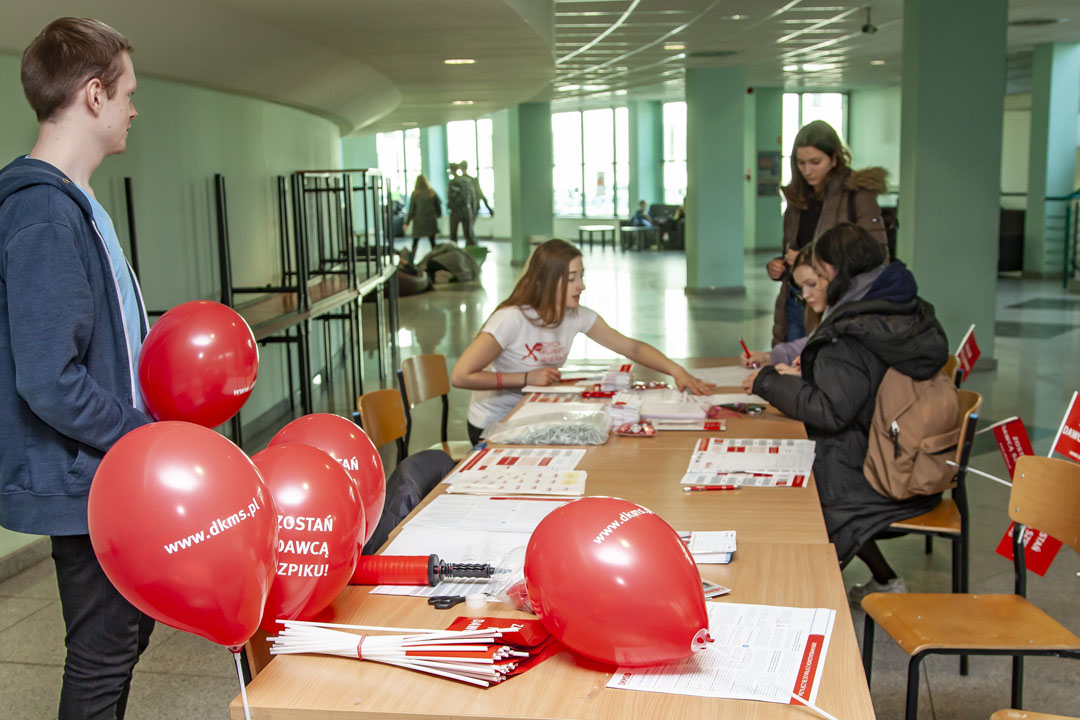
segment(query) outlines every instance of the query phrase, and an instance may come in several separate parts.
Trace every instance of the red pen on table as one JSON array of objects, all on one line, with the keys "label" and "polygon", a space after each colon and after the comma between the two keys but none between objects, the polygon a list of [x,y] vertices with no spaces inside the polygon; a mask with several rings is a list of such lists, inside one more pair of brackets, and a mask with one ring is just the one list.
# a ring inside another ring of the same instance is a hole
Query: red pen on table
[{"label": "red pen on table", "polygon": [[[740,337],[739,341],[748,359],[753,358],[745,343],[742,337]],[[759,367],[757,362],[752,362],[751,367],[755,369]]]},{"label": "red pen on table", "polygon": [[688,486],[683,488],[684,492],[713,491],[731,491],[738,490],[740,486],[734,485],[718,485],[716,486]]}]

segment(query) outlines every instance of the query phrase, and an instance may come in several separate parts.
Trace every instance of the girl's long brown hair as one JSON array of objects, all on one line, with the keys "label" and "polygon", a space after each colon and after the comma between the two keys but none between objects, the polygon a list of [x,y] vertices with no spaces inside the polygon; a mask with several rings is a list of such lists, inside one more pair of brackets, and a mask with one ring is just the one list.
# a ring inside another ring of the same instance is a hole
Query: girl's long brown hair
[{"label": "girl's long brown hair", "polygon": [[529,306],[536,312],[542,327],[558,327],[563,320],[565,309],[565,294],[568,283],[569,265],[573,259],[581,256],[581,252],[572,244],[561,239],[551,239],[541,244],[533,251],[525,271],[508,297],[496,309],[515,306]]},{"label": "girl's long brown hair", "polygon": [[421,174],[417,176],[414,187],[413,195],[416,195],[425,193],[429,196],[433,196],[435,193],[426,179],[424,175]]},{"label": "girl's long brown hair", "polygon": [[806,209],[815,191],[805,179],[798,167],[797,150],[801,147],[813,147],[834,159],[836,163],[828,177],[843,176],[851,165],[851,153],[841,140],[833,127],[824,121],[815,120],[802,127],[796,135],[790,157],[791,171],[791,183],[783,189],[787,199],[800,209]]}]

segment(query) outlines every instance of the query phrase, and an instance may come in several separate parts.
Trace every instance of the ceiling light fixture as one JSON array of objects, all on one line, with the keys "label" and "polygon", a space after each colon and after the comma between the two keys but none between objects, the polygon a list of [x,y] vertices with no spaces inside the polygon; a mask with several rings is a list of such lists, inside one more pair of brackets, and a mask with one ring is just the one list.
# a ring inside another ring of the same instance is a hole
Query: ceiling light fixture
[{"label": "ceiling light fixture", "polygon": [[564,85],[555,89],[561,92],[565,92],[576,91],[582,88],[578,85]]},{"label": "ceiling light fixture", "polygon": [[740,14],[734,14],[726,16],[720,18],[721,20],[738,21],[746,19],[748,15]]},{"label": "ceiling light fixture", "polygon": [[668,43],[663,46],[664,50],[671,51],[680,51],[685,50],[686,46],[684,43]]},{"label": "ceiling light fixture", "polygon": [[872,65],[877,66],[885,65],[886,61],[882,59],[874,59],[870,61],[871,66]]},{"label": "ceiling light fixture", "polygon": [[783,65],[783,72],[797,72],[799,69],[799,65],[795,64],[789,65]]},{"label": "ceiling light fixture", "polygon": [[473,105],[475,101],[471,100],[453,100],[452,103],[453,105],[462,106]]},{"label": "ceiling light fixture", "polygon": [[472,58],[449,58],[444,60],[444,64],[451,65],[468,65],[475,64],[476,60]]}]

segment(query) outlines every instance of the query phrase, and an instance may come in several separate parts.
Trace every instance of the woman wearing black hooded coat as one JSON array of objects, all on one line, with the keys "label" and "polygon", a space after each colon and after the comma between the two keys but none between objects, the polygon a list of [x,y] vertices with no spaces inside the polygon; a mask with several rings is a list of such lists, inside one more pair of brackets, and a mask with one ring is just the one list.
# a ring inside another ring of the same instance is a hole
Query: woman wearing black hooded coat
[{"label": "woman wearing black hooded coat", "polygon": [[873,537],[894,522],[926,513],[940,502],[940,494],[897,501],[878,493],[867,481],[862,470],[867,451],[869,433],[878,387],[889,366],[917,380],[932,378],[947,361],[947,339],[931,305],[917,296],[916,279],[899,261],[884,265],[888,257],[884,247],[859,226],[843,223],[819,237],[814,246],[814,266],[825,289],[828,305],[820,325],[811,336],[801,354],[801,374],[785,374],[769,365],[748,380],[747,386],[788,416],[804,422],[809,438],[817,442],[814,472],[827,530],[843,568],[856,554],[867,563],[874,576],[872,582],[852,588],[852,599],[883,590],[898,592],[906,589],[879,551]]}]

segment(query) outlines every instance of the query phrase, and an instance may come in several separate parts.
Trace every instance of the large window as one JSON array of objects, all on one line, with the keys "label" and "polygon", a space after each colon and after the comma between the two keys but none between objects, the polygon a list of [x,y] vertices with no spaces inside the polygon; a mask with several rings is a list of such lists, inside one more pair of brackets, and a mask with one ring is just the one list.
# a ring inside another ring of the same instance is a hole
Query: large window
[{"label": "large window", "polygon": [[[448,122],[447,127],[447,143],[448,159],[450,163],[458,163],[464,160],[468,162],[468,174],[478,178],[482,190],[490,205],[494,207],[496,203],[493,162],[493,121],[489,118],[474,120]],[[481,213],[486,214],[487,209],[481,205]]]},{"label": "large window", "polygon": [[376,137],[376,145],[379,167],[387,181],[391,197],[404,202],[411,192],[417,177],[421,172],[421,160],[420,129],[408,129],[410,130],[378,133]]},{"label": "large window", "polygon": [[552,114],[554,213],[565,216],[606,217],[628,216],[629,154],[628,110],[624,107],[557,113]]},{"label": "large window", "polygon": [[685,102],[672,102],[663,104],[663,165],[664,203],[677,206],[682,204],[687,190],[687,115]]},{"label": "large window", "polygon": [[801,127],[815,120],[823,120],[828,123],[836,130],[842,141],[846,141],[846,95],[842,93],[784,93],[782,104],[782,150],[784,154],[782,165],[782,183],[786,186],[791,180],[790,155],[795,137]]}]

